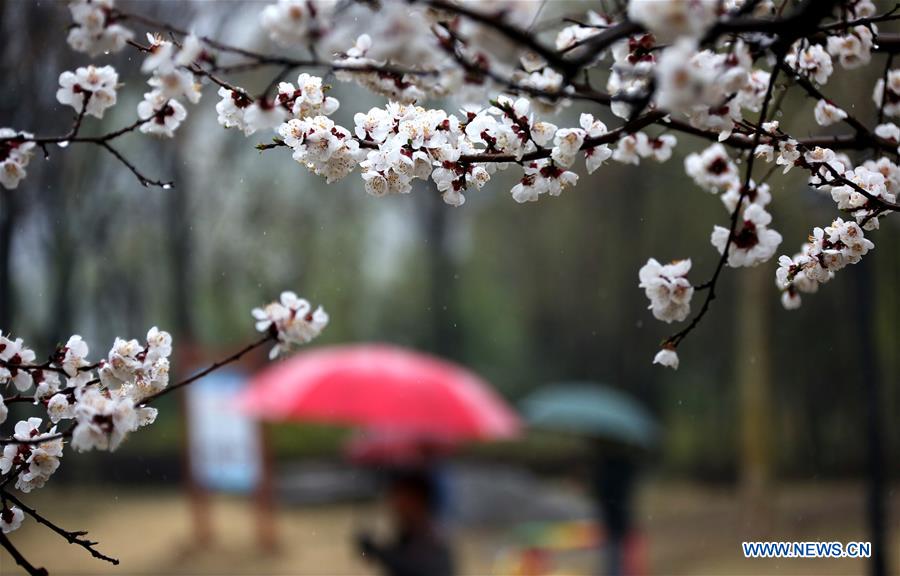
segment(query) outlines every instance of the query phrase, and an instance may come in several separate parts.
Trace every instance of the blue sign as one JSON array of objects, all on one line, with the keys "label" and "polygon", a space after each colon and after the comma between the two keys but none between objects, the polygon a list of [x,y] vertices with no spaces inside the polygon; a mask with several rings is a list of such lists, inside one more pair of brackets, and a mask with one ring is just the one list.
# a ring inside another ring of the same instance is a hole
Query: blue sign
[{"label": "blue sign", "polygon": [[246,375],[234,370],[222,370],[211,374],[187,387],[188,418],[191,467],[196,483],[210,490],[245,493],[255,490],[262,476],[263,458],[261,451],[261,440],[257,422],[240,412],[237,407],[237,397],[247,384]]}]

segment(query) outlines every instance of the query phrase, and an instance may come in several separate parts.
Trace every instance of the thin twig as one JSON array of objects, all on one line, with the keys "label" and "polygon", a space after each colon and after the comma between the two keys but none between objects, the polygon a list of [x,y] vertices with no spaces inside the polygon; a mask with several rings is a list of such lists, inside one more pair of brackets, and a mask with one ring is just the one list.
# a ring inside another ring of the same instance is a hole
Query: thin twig
[{"label": "thin twig", "polygon": [[[708,289],[703,303],[699,311],[686,327],[667,338],[663,343],[663,347],[676,348],[687,335],[697,327],[710,308],[711,303],[716,297],[715,289],[719,278],[729,258],[729,249],[733,242],[738,220],[746,197],[750,190],[752,172],[755,156],[754,152],[759,143],[762,132],[761,126],[766,120],[767,114],[779,68],[775,67],[772,71],[757,123],[758,129],[754,136],[754,144],[747,153],[746,172],[741,192],[731,216],[730,222],[729,235],[712,277],[702,286]],[[777,60],[779,55],[775,54]]]},{"label": "thin twig", "polygon": [[161,397],[173,391],[190,384],[204,377],[210,373],[226,365],[236,361],[251,351],[275,339],[274,335],[268,333],[258,340],[247,345],[233,354],[223,359],[212,364],[206,368],[180,382],[166,388],[142,400],[141,405],[147,405]]},{"label": "thin twig", "polygon": [[12,543],[4,533],[0,532],[0,545],[8,552],[18,565],[22,567],[30,576],[48,576],[47,570],[41,567],[36,567],[30,563]]},{"label": "thin twig", "polygon": [[85,531],[69,531],[60,527],[42,515],[35,509],[25,504],[19,499],[7,491],[3,491],[2,496],[6,499],[12,502],[26,513],[34,518],[37,522],[46,526],[62,537],[68,542],[82,547],[90,552],[93,557],[110,563],[114,565],[118,565],[120,560],[106,555],[93,548],[99,543],[84,538],[88,533]]}]

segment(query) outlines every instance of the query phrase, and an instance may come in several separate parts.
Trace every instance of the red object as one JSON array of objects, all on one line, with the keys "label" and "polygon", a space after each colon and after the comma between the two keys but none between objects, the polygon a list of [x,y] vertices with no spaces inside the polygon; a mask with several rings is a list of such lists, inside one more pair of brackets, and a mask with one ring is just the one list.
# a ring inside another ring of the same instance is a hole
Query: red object
[{"label": "red object", "polygon": [[255,377],[241,399],[243,409],[262,418],[278,421],[305,421],[354,425],[386,432],[398,432],[450,441],[508,438],[517,434],[520,427],[518,417],[484,380],[464,368],[431,356],[393,346],[376,344],[322,348],[299,354],[264,371]]}]

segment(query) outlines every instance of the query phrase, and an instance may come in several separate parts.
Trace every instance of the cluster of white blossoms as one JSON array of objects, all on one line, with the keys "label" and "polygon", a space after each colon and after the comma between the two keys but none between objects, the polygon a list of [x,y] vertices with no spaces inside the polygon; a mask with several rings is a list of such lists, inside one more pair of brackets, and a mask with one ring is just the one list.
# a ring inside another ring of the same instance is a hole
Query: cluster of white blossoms
[{"label": "cluster of white blossoms", "polygon": [[179,99],[183,98],[194,105],[201,99],[201,89],[190,67],[205,51],[202,42],[193,34],[186,36],[179,49],[173,42],[156,35],[148,34],[147,39],[149,44],[148,55],[142,64],[141,72],[153,74],[148,82],[152,89],[144,95],[144,99],[138,104],[137,111],[138,117],[144,121],[139,128],[141,132],[158,136],[171,138],[176,130],[187,116],[187,111]]},{"label": "cluster of white blossoms", "polygon": [[[827,148],[808,146],[780,129],[778,120],[756,120],[768,93],[780,101],[780,85],[769,92],[773,71],[783,64],[791,70],[784,74],[814,97],[813,117],[819,126],[848,123],[859,137],[889,151],[900,145],[900,126],[885,121],[866,135],[855,118],[818,92],[841,68],[852,69],[870,63],[878,30],[873,22],[850,24],[877,13],[871,0],[848,0],[832,11],[833,23],[801,38],[775,29],[719,34],[716,25],[737,18],[786,22],[775,2],[738,0],[631,0],[622,19],[594,11],[555,30],[555,52],[535,35],[534,42],[517,42],[515,30],[528,33],[539,13],[540,2],[459,0],[463,11],[398,0],[337,4],[331,0],[278,0],[262,9],[258,23],[279,46],[308,50],[341,81],[352,82],[387,98],[387,103],[353,115],[353,125],[342,126],[334,115],[340,104],[321,77],[303,73],[293,83],[275,80],[258,96],[217,76],[227,70],[216,58],[238,57],[234,68],[277,63],[272,57],[175,31],[164,37],[149,34],[142,69],[151,88],[138,107],[141,132],[170,137],[188,115],[184,102],[198,103],[203,75],[218,86],[217,121],[246,135],[274,133],[274,144],[260,144],[259,149],[289,147],[294,160],[332,184],[358,169],[366,192],[374,196],[410,193],[416,180],[432,180],[447,205],[459,206],[503,171],[516,166],[521,175],[509,191],[516,202],[533,202],[576,186],[580,159],[589,175],[609,160],[638,166],[644,160],[668,161],[678,144],[673,129],[720,141],[684,158],[685,171],[699,187],[718,196],[733,219],[729,226],[715,226],[709,240],[729,267],[755,266],[772,259],[783,237],[771,227],[769,186],[742,175],[724,145],[747,148],[748,139],[757,143],[752,158],[787,172],[798,166],[810,172],[809,185],[827,194],[860,230],[873,230],[893,207],[900,189],[900,168],[885,155],[858,163]],[[73,0],[69,41],[75,48],[93,54],[120,49],[134,37],[121,23],[130,17],[107,0]],[[61,74],[58,100],[81,114],[99,117],[115,103],[118,75],[111,67],[88,67]],[[612,130],[591,114],[581,114],[577,126],[558,126],[537,115],[564,110],[579,98],[606,101],[583,73],[605,61],[608,65],[607,88],[611,113],[628,121]],[[9,189],[19,185],[35,145],[28,134],[0,130],[0,183]],[[304,322],[290,323],[308,303],[287,295],[287,300],[256,312],[280,338],[274,353],[303,340]],[[890,70],[875,86],[871,96],[885,117],[900,117],[900,70]],[[692,287],[684,303],[651,298],[654,315],[668,322],[686,319]],[[797,278],[785,290],[785,305],[799,305],[797,294],[818,286]],[[597,40],[607,29],[631,22],[633,32],[610,43]],[[676,342],[660,352],[657,362],[677,367]],[[453,99],[457,113],[427,106],[428,99]],[[84,403],[107,415],[117,411],[96,398]],[[135,344],[122,341],[118,358],[128,358]],[[775,45],[784,49],[783,63],[772,60]],[[70,406],[57,399],[53,409],[67,415]],[[674,269],[665,270],[680,284],[691,285]],[[50,391],[55,373],[35,385]],[[650,289],[643,276],[652,272],[643,267],[640,286]],[[503,21],[500,28],[486,24],[491,18]],[[776,43],[785,35],[792,45]]]},{"label": "cluster of white blossoms", "polygon": [[279,132],[285,144],[292,148],[294,159],[316,174],[325,177],[327,183],[338,181],[350,173],[359,162],[360,156],[359,144],[346,129],[335,124],[330,118],[321,115],[309,118],[291,120],[280,127]]},{"label": "cluster of white blossoms", "polygon": [[[631,157],[651,157],[662,162],[670,157],[676,139],[670,135],[650,137],[643,133],[625,136],[619,141],[620,152],[618,158],[605,142],[592,144],[609,133],[604,123],[587,114],[580,116],[580,127],[559,129],[554,124],[537,120],[528,99],[500,96],[487,108],[469,107],[461,111],[461,117],[438,110],[395,102],[354,115],[353,133],[328,118],[340,105],[336,99],[326,96],[320,78],[302,74],[296,87],[282,82],[276,102],[282,116],[294,116],[277,127],[282,142],[293,150],[293,158],[330,183],[345,177],[358,165],[368,193],[374,196],[410,193],[414,179],[433,179],[445,202],[458,207],[465,202],[464,192],[471,187],[481,189],[496,171],[521,162],[524,175],[511,192],[517,202],[535,201],[543,194],[557,195],[577,182],[577,174],[566,169],[582,156],[589,174],[611,157],[622,162],[634,162]],[[221,90],[223,98],[218,107],[220,124],[253,133],[257,129],[246,124],[247,103],[231,91]],[[475,160],[479,154],[503,157],[484,162]],[[533,153],[541,157],[525,161]]]},{"label": "cluster of white blossoms", "polygon": [[646,296],[650,301],[649,308],[657,319],[668,323],[684,321],[690,313],[690,303],[695,289],[686,277],[691,268],[691,259],[680,260],[664,265],[652,258],[639,270],[639,287],[644,288]]},{"label": "cluster of white blossoms", "polygon": [[75,72],[65,71],[60,75],[59,80],[60,87],[57,91],[56,96],[58,102],[72,107],[75,111],[101,119],[106,109],[116,104],[117,95],[118,75],[112,66],[97,67],[91,65],[77,68]]},{"label": "cluster of white blossoms", "polygon": [[720,140],[727,138],[733,130],[736,123],[742,121],[744,110],[756,112],[760,109],[770,77],[768,72],[752,68],[753,59],[747,46],[743,42],[737,41],[728,52],[720,53],[708,49],[698,50],[695,40],[683,38],[662,53],[656,66],[655,76],[657,88],[654,97],[657,106],[671,112],[683,114],[694,127],[719,133]]},{"label": "cluster of white blossoms", "polygon": [[867,252],[874,248],[874,244],[866,238],[863,231],[857,223],[838,218],[829,226],[823,229],[816,226],[808,242],[803,245],[800,252],[793,257],[781,256],[776,274],[776,284],[783,290],[782,301],[786,308],[791,309],[800,306],[799,292],[815,292],[820,284],[828,282],[836,272],[850,264],[858,263]]},{"label": "cluster of white blossoms", "polygon": [[[33,398],[33,405],[46,411],[46,418],[30,417],[17,422],[11,438],[0,438],[0,478],[5,482],[15,479],[15,488],[26,493],[42,487],[59,467],[65,441],[77,452],[96,450],[114,451],[119,447],[128,434],[155,421],[158,410],[149,404],[160,395],[173,388],[169,384],[169,358],[172,353],[172,338],[168,333],[153,326],[142,340],[117,338],[105,358],[95,362],[89,361],[89,345],[78,335],[73,335],[43,363],[36,363],[36,355],[21,339],[0,335],[0,425],[8,418],[8,400],[20,401]],[[313,311],[309,303],[290,292],[283,292],[280,301],[253,311],[257,328],[277,341],[272,357],[297,345],[306,343],[316,337],[328,323],[328,317],[321,307]],[[23,516],[17,507],[0,507],[0,526],[5,534],[21,526]],[[61,426],[64,421],[72,421],[65,427]]]},{"label": "cluster of white blossoms", "polygon": [[329,321],[329,316],[321,306],[313,310],[311,304],[305,299],[299,297],[294,292],[286,291],[281,293],[280,300],[269,303],[266,307],[252,309],[252,314],[256,321],[256,327],[257,331],[268,334],[276,339],[276,345],[270,350],[270,358],[274,359],[300,345],[305,344],[316,338],[327,325]]},{"label": "cluster of white blossoms", "polygon": [[128,433],[155,420],[157,409],[140,405],[143,401],[166,388],[169,382],[169,356],[171,352],[171,336],[155,327],[149,331],[143,344],[135,340],[125,340],[117,338],[106,359],[93,364],[87,360],[89,345],[78,335],[71,336],[65,345],[57,349],[48,363],[35,365],[35,353],[24,345],[22,340],[0,336],[0,389],[9,383],[22,393],[32,390],[35,403],[45,406],[50,423],[56,424],[63,420],[76,420],[72,436],[72,447],[79,451],[94,449],[114,450]]},{"label": "cluster of white blossoms", "polygon": [[[737,168],[721,144],[714,144],[699,154],[691,154],[685,160],[685,170],[700,187],[713,193],[721,192],[721,200],[730,214],[737,210],[734,230],[720,226],[715,226],[711,235],[711,244],[722,254],[728,246],[727,264],[732,267],[755,266],[772,258],[783,237],[778,232],[768,228],[772,218],[765,208],[771,199],[768,186],[758,185],[751,181],[746,192],[739,176]],[[739,208],[738,200],[744,197]]]},{"label": "cluster of white blossoms", "polygon": [[297,77],[297,86],[288,82],[279,82],[276,98],[270,100],[263,98],[255,100],[241,89],[235,90],[221,87],[217,93],[223,98],[216,106],[218,121],[224,128],[237,128],[248,136],[262,130],[277,128],[290,119],[301,119],[318,116],[329,116],[339,108],[339,102],[334,98],[325,94],[327,88],[319,77],[303,73]]},{"label": "cluster of white blossoms", "polygon": [[0,185],[9,190],[17,188],[19,184],[27,175],[26,168],[33,156],[35,143],[28,141],[34,135],[26,132],[18,132],[10,128],[0,128]]},{"label": "cluster of white blossoms", "polygon": [[[686,319],[690,313],[690,304],[695,288],[686,277],[692,266],[690,259],[680,260],[664,265],[651,258],[639,271],[639,287],[643,288],[647,297],[650,301],[649,308],[656,319],[669,323],[674,322],[680,322]],[[677,370],[679,362],[678,356],[673,347],[664,346],[654,358],[654,362]]]},{"label": "cluster of white blossoms", "polygon": [[114,0],[72,0],[69,5],[74,24],[69,30],[67,40],[71,48],[79,52],[84,52],[93,57],[103,53],[116,52],[122,50],[133,37],[133,33],[122,25],[116,22],[113,12]]},{"label": "cluster of white blossoms", "polygon": [[804,41],[798,41],[785,58],[785,63],[801,75],[805,76],[819,84],[826,84],[833,71],[832,57],[820,44],[811,44],[801,47]]},{"label": "cluster of white blossoms", "polygon": [[56,428],[52,427],[44,433],[40,432],[42,422],[41,418],[32,417],[26,420],[20,421],[15,425],[13,438],[24,442],[4,445],[0,459],[0,474],[5,475],[16,471],[16,489],[28,493],[35,489],[42,488],[59,466],[59,460],[63,453],[63,440],[56,434]]}]

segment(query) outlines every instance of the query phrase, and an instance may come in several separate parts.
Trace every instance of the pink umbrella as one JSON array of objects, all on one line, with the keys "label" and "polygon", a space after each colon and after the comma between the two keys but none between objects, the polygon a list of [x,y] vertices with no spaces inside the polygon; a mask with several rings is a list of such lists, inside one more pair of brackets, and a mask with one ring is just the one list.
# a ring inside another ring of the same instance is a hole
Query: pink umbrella
[{"label": "pink umbrella", "polygon": [[275,365],[258,375],[241,397],[241,405],[248,412],[269,420],[326,422],[353,425],[384,431],[405,433],[451,441],[504,438],[515,436],[520,428],[518,417],[484,380],[462,367],[427,355],[393,346],[376,344],[320,348]]}]

